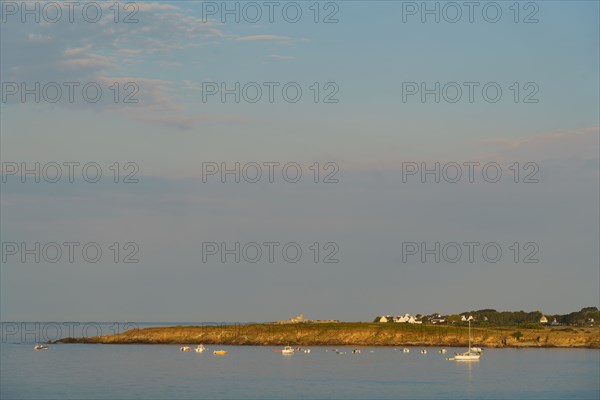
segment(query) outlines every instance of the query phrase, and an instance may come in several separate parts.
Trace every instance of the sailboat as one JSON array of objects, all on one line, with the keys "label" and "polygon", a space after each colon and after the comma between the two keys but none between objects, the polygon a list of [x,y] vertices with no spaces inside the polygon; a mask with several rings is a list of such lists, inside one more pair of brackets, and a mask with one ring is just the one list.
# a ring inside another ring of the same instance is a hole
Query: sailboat
[{"label": "sailboat", "polygon": [[480,358],[481,352],[476,352],[471,346],[471,323],[472,317],[470,316],[468,320],[469,324],[469,342],[468,351],[463,353],[455,353],[454,358],[452,358],[456,361],[478,361]]}]

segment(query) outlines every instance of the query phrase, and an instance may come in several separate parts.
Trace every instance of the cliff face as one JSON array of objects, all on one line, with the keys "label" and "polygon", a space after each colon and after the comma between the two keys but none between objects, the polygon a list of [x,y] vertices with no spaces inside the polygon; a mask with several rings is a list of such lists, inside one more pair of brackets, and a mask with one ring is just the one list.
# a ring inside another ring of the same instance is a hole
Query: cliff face
[{"label": "cliff face", "polygon": [[[374,346],[453,346],[466,347],[468,343],[468,328],[464,326],[438,326],[399,324],[350,323],[317,324],[302,323],[290,325],[259,324],[212,326],[187,326],[134,329],[115,335],[107,335],[88,338],[69,338],[58,341],[64,343],[144,344],[194,344],[199,343],[233,345],[282,345],[303,346],[329,345]],[[492,328],[472,328],[473,345],[481,347],[565,347],[600,348],[600,331],[599,327],[581,328],[567,328],[521,329],[514,327],[497,327]]]}]

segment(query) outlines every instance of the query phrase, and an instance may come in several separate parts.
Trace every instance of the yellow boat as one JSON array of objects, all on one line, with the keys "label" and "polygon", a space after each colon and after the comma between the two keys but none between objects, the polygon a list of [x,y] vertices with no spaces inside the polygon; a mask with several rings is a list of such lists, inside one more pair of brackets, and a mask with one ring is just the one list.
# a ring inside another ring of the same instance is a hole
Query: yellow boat
[{"label": "yellow boat", "polygon": [[227,355],[228,353],[228,351],[224,350],[217,350],[213,351],[213,354],[216,355]]}]

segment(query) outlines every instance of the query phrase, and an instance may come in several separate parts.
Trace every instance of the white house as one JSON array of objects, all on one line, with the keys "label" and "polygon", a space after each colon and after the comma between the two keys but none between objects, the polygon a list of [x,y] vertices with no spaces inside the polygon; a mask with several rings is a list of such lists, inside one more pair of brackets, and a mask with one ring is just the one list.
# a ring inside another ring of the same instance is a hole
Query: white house
[{"label": "white house", "polygon": [[402,323],[419,324],[423,322],[419,320],[418,320],[413,316],[407,313],[402,316],[394,318],[394,322],[398,323]]},{"label": "white house", "polygon": [[386,316],[382,316],[379,318],[379,322],[382,323],[386,323],[388,322],[388,318]]},{"label": "white house", "polygon": [[399,317],[397,316],[392,318],[392,322],[393,321],[400,324],[420,324],[424,323],[421,321],[409,314],[405,314]]},{"label": "white house", "polygon": [[395,322],[400,323],[405,323],[409,321],[410,315],[409,314],[405,314],[405,315],[398,317],[397,317]]},{"label": "white house", "polygon": [[541,317],[539,322],[542,324],[547,324],[548,322],[547,318],[543,315],[541,316],[543,317]]}]

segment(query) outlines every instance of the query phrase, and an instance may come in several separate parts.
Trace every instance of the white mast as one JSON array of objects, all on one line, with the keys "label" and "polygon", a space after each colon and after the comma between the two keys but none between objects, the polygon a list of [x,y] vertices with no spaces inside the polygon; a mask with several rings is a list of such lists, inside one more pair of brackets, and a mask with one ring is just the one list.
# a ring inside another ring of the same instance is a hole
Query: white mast
[{"label": "white mast", "polygon": [[471,335],[471,320],[474,318],[470,315],[468,318],[469,328],[469,345],[468,349],[469,355],[471,352],[471,340],[472,342]]},{"label": "white mast", "polygon": [[469,354],[471,351],[471,319],[470,316],[468,321],[469,323]]}]

